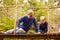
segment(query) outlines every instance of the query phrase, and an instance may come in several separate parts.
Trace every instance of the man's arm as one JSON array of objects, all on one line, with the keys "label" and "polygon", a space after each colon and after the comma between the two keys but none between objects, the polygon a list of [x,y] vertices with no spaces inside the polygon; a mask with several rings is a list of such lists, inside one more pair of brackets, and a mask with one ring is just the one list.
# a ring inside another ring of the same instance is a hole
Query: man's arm
[{"label": "man's arm", "polygon": [[33,24],[34,22],[35,32],[38,32],[38,26],[36,21],[34,17]]},{"label": "man's arm", "polygon": [[20,29],[21,25],[20,23],[24,21],[25,17],[20,18],[17,22],[18,29],[19,27]]}]

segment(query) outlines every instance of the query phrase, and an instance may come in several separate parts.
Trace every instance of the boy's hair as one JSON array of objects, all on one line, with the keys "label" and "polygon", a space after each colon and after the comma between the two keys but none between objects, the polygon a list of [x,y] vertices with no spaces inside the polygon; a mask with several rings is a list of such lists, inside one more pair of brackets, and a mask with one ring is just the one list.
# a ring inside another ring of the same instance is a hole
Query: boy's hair
[{"label": "boy's hair", "polygon": [[42,19],[46,20],[46,17],[45,16],[41,16],[40,19]]}]

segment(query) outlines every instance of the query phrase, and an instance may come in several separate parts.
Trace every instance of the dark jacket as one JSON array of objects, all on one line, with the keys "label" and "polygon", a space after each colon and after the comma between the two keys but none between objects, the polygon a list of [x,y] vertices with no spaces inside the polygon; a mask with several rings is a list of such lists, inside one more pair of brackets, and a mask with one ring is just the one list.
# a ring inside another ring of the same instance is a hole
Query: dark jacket
[{"label": "dark jacket", "polygon": [[41,23],[40,23],[39,27],[39,31],[42,32],[46,33],[48,30],[48,22],[43,23],[45,24]]},{"label": "dark jacket", "polygon": [[[27,17],[29,16],[25,16],[21,18],[17,21],[17,24],[18,28],[22,28],[23,29],[27,32],[31,27],[32,23],[33,23],[35,28],[35,32],[38,32],[38,26],[36,21],[34,17],[30,19],[30,18]],[[21,22],[23,22],[22,26],[21,23]]]}]

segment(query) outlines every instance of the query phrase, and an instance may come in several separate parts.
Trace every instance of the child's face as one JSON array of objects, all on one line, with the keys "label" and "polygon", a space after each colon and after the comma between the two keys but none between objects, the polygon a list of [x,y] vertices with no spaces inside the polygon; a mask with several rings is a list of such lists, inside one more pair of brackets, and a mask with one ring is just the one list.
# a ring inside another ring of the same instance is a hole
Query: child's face
[{"label": "child's face", "polygon": [[42,23],[45,23],[45,19],[43,18],[44,19],[40,19],[41,24]]}]

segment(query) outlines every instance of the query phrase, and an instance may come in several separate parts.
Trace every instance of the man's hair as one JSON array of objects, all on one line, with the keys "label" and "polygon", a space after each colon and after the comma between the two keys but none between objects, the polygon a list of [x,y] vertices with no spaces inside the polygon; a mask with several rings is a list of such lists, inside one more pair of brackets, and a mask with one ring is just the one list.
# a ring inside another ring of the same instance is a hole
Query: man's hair
[{"label": "man's hair", "polygon": [[31,9],[29,10],[28,11],[28,15],[30,11],[31,12],[34,14],[34,11]]}]

